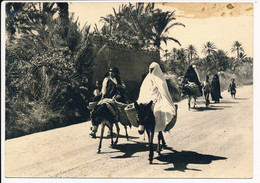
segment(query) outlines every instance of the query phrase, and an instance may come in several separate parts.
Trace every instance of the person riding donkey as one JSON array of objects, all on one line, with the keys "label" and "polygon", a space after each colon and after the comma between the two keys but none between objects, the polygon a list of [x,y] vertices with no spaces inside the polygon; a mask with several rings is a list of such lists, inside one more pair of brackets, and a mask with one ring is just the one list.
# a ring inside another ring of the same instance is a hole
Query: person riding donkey
[{"label": "person riding donkey", "polygon": [[110,71],[106,74],[102,84],[102,89],[101,91],[102,95],[102,99],[105,98],[110,98],[114,99],[119,102],[126,103],[126,99],[125,92],[126,87],[120,76],[120,73],[118,68],[116,67],[112,67],[108,70]]},{"label": "person riding donkey", "polygon": [[196,106],[196,101],[197,97],[202,96],[202,89],[198,72],[195,65],[190,65],[187,70],[183,78],[183,80],[181,84],[181,91],[183,95],[187,95],[188,97],[188,108],[190,111],[190,105],[192,97],[194,99],[194,103],[193,108],[197,107]]},{"label": "person riding donkey", "polygon": [[[126,103],[126,98],[125,91],[126,87],[120,76],[120,73],[118,68],[116,67],[111,67],[107,73],[106,73],[102,84],[101,95],[101,99],[98,104],[99,105],[106,104],[107,107],[110,111],[115,117],[114,120],[117,121],[118,119],[118,113],[117,109],[115,105],[115,101],[123,103]],[[97,126],[95,130],[95,128],[90,129],[92,130],[92,133],[89,135],[95,135],[95,134],[97,130]]]}]

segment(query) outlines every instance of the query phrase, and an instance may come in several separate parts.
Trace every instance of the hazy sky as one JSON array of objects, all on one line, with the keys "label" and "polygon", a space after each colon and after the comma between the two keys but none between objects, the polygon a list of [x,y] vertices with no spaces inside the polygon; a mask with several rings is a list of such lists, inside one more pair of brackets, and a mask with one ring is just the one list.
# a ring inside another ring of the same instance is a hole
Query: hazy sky
[{"label": "hazy sky", "polygon": [[[189,44],[193,44],[196,48],[200,56],[202,56],[201,51],[203,44],[209,41],[214,42],[217,48],[228,52],[230,56],[236,56],[229,51],[234,41],[240,41],[242,44],[246,54],[253,57],[253,3],[175,3],[169,2],[171,3],[156,3],[156,8],[159,8],[165,11],[171,11],[175,10],[176,18],[176,22],[182,23],[187,27],[177,26],[169,31],[169,36],[173,37],[178,40],[185,49]],[[75,17],[79,17],[79,21],[82,27],[86,23],[91,24],[93,28],[95,23],[102,25],[99,23],[100,17],[105,16],[108,14],[113,13],[113,7],[117,10],[122,3],[110,2],[72,2],[69,4],[70,12],[75,12]],[[174,48],[181,48],[178,44],[171,41],[166,45],[162,44],[164,49],[172,50]]]}]

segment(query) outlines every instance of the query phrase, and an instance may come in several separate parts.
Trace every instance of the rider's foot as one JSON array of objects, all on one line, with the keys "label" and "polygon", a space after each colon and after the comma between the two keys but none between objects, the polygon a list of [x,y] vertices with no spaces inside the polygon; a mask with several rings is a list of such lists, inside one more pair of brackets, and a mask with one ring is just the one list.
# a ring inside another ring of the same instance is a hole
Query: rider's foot
[{"label": "rider's foot", "polygon": [[141,136],[144,132],[144,126],[142,125],[140,125],[138,132]]},{"label": "rider's foot", "polygon": [[144,130],[138,130],[138,132],[141,136],[144,132]]},{"label": "rider's foot", "polygon": [[92,136],[92,138],[96,138],[96,133],[94,132],[92,132],[88,135]]}]

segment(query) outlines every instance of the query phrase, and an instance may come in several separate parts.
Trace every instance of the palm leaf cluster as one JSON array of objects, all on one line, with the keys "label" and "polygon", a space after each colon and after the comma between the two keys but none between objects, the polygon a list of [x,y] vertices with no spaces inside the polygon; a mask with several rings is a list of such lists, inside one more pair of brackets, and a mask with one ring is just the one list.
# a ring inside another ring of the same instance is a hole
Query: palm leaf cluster
[{"label": "palm leaf cluster", "polygon": [[100,31],[96,27],[95,33],[100,36],[106,41],[110,44],[116,44],[123,45],[130,48],[141,49],[147,49],[156,50],[161,49],[161,44],[163,41],[166,45],[168,41],[173,41],[180,45],[180,42],[176,39],[172,37],[168,36],[169,30],[178,25],[184,26],[183,24],[176,22],[174,16],[175,12],[163,11],[155,8],[154,3],[149,3],[146,5],[143,3],[137,3],[134,5],[131,3],[127,4],[123,4],[119,7],[117,12],[115,8],[113,8],[115,14],[110,14],[104,17],[101,17],[101,20],[104,24]]},{"label": "palm leaf cluster", "polygon": [[[11,3],[11,7],[8,11],[15,12],[7,23],[12,29],[8,33],[8,39],[6,45],[6,106],[7,113],[6,124],[7,138],[18,136],[20,131],[24,131],[25,134],[54,127],[81,121],[87,118],[86,103],[90,98],[90,87],[92,72],[93,60],[95,56],[93,49],[91,35],[89,31],[91,26],[85,26],[80,30],[78,20],[74,20],[74,16],[67,17],[67,4],[43,3],[34,2],[32,3]],[[84,91],[79,88],[84,85]],[[44,112],[38,113],[41,108]],[[16,131],[12,128],[16,126]],[[66,26],[63,25],[66,20]],[[37,124],[43,124],[38,127]],[[29,126],[24,124],[30,124]]]}]

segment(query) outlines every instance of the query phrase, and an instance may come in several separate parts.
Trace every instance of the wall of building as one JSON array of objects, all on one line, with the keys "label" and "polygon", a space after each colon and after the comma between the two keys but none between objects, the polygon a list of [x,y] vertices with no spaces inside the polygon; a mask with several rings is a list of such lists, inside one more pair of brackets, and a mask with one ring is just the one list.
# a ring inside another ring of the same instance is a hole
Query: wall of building
[{"label": "wall of building", "polygon": [[159,51],[153,52],[134,50],[123,49],[117,48],[112,48],[106,47],[98,54],[94,61],[94,68],[93,83],[98,80],[102,82],[104,76],[110,66],[115,66],[119,68],[121,77],[125,84],[127,88],[127,96],[130,101],[135,101],[138,96],[139,90],[142,80],[142,75],[147,74],[150,63],[154,62],[158,62],[160,59]]}]

